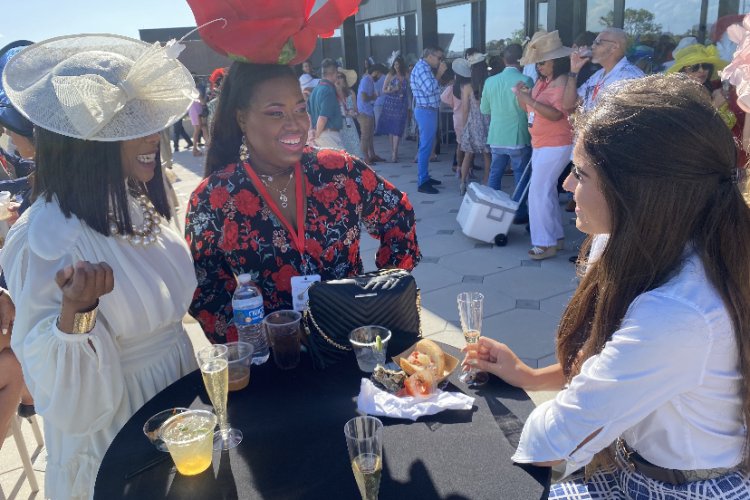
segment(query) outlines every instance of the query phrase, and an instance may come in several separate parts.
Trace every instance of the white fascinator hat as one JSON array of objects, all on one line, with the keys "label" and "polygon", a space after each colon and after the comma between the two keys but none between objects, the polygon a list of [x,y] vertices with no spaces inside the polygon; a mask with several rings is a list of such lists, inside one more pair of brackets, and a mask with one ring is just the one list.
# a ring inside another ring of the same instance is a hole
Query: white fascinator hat
[{"label": "white fascinator hat", "polygon": [[3,73],[3,84],[8,97],[18,111],[39,127],[68,137],[96,141],[121,141],[142,137],[159,132],[182,118],[197,95],[192,74],[176,59],[184,46],[172,40],[164,46],[157,42],[152,45],[141,41],[113,34],[82,34],[54,38],[28,46],[13,57],[7,64]]}]

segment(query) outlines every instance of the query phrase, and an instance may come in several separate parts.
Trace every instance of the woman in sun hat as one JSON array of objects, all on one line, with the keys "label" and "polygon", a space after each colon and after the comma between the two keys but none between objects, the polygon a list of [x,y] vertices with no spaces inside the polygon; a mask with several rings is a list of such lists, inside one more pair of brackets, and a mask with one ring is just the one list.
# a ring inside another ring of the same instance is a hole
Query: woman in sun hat
[{"label": "woman in sun hat", "polygon": [[180,44],[152,45],[122,36],[102,34],[58,37],[26,47],[9,61],[3,73],[3,85],[12,104],[35,125],[37,170],[34,188],[36,200],[11,229],[0,262],[17,306],[12,347],[21,364],[38,413],[43,416],[48,457],[44,495],[55,499],[90,499],[100,461],[115,435],[135,411],[162,389],[196,368],[191,345],[182,325],[196,282],[188,249],[182,237],[168,224],[169,212],[159,158],[159,133],[183,116],[196,94],[191,74],[177,60]]},{"label": "woman in sun hat", "polygon": [[352,88],[356,84],[357,78],[357,72],[354,70],[339,68],[337,74],[335,84],[337,95],[343,118],[343,126],[340,132],[342,140],[346,151],[353,155],[359,154],[360,150],[360,142],[359,135],[356,125],[356,119],[358,112],[356,102],[356,96]]},{"label": "woman in sun hat", "polygon": [[531,159],[532,167],[528,199],[532,249],[527,253],[531,259],[540,260],[553,257],[561,246],[564,235],[557,189],[557,180],[570,160],[573,141],[572,128],[562,103],[563,96],[570,68],[569,56],[574,49],[563,46],[557,30],[537,37],[528,44],[521,64],[535,64],[539,76],[532,90],[520,84],[514,89],[520,105],[526,109],[533,150]]},{"label": "woman in sun hat", "polygon": [[[359,243],[364,230],[379,241],[374,264],[379,268],[396,267],[411,270],[420,260],[413,209],[408,197],[356,157],[340,150],[305,147],[310,121],[292,64],[305,60],[315,48],[314,39],[308,44],[296,43],[293,57],[283,50],[287,40],[296,40],[312,29],[334,29],[352,12],[360,0],[330,0],[310,16],[304,0],[244,2],[249,7],[242,20],[233,20],[230,3],[211,0],[189,0],[199,25],[217,16],[229,19],[225,29],[216,24],[200,29],[203,40],[216,40],[212,48],[235,58],[226,77],[217,111],[212,142],[208,150],[205,178],[191,195],[186,220],[186,234],[194,259],[198,284],[190,310],[212,343],[236,341],[237,332],[232,320],[231,298],[236,286],[236,275],[249,273],[262,292],[265,312],[298,307],[311,281],[346,278],[364,272]],[[275,50],[268,44],[250,44],[247,38],[270,38],[278,40]],[[290,15],[299,19],[301,28],[290,28],[286,22]],[[243,23],[260,23],[260,29],[248,30]],[[284,27],[280,35],[276,31],[277,24]],[[240,52],[231,51],[232,43]]]}]

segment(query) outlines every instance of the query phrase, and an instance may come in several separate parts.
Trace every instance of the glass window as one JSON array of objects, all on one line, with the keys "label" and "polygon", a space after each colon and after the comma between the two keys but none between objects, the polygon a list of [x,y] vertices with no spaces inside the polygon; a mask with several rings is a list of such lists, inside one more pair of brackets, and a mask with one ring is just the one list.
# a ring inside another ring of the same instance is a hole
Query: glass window
[{"label": "glass window", "polygon": [[545,0],[545,2],[537,2],[537,29],[534,31],[543,30],[548,31],[548,4]]},{"label": "glass window", "polygon": [[586,25],[586,31],[598,32],[604,27],[612,25],[614,14],[614,0],[587,0]]},{"label": "glass window", "polygon": [[653,72],[661,70],[664,63],[672,59],[672,51],[681,38],[688,36],[699,36],[700,14],[702,0],[683,0],[679,2],[655,2],[651,0],[626,0],[625,4],[623,29],[627,32],[630,43],[628,58],[647,72]]},{"label": "glass window", "polygon": [[403,29],[399,29],[398,17],[391,18],[370,23],[370,30],[371,42],[370,47],[371,53],[369,54],[377,62],[385,63],[391,55],[393,51],[401,50],[401,43],[400,39]]},{"label": "glass window", "polygon": [[[504,0],[502,1],[488,1],[486,8],[486,46],[487,52],[491,55],[500,55],[507,44],[513,42],[522,42],[525,37],[525,0]],[[544,18],[546,25],[546,12]]]},{"label": "glass window", "polygon": [[472,27],[471,18],[471,5],[468,3],[438,9],[437,13],[438,35],[438,44],[446,50],[446,58],[462,57],[465,49],[471,46],[471,31]]}]

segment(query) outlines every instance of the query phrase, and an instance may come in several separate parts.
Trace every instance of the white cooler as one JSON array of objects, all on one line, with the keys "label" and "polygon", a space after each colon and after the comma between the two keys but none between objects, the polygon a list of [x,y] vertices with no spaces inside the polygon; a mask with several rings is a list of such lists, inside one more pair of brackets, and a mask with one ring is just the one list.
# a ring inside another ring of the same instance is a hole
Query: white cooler
[{"label": "white cooler", "polygon": [[490,243],[495,243],[503,247],[507,242],[507,235],[519,205],[519,203],[512,200],[508,194],[477,183],[471,183],[467,188],[465,195],[457,216],[457,221],[461,227],[464,234],[469,237]]}]

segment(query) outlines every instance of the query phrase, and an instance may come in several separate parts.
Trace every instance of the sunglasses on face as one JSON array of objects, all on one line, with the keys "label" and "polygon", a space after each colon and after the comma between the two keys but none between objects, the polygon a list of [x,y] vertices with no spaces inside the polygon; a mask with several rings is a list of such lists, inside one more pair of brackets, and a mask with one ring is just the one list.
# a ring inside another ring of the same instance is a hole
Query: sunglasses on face
[{"label": "sunglasses on face", "polygon": [[550,61],[540,61],[542,62],[537,62],[536,65],[537,67],[542,66],[544,66],[548,62]]},{"label": "sunglasses on face", "polygon": [[707,71],[711,71],[713,70],[713,66],[712,64],[704,63],[699,63],[694,65],[683,67],[684,71],[691,73],[693,73],[697,72],[701,70]]},{"label": "sunglasses on face", "polygon": [[611,40],[601,39],[595,39],[592,44],[592,45],[597,46],[601,45],[604,43],[610,43],[615,44],[616,42]]}]

